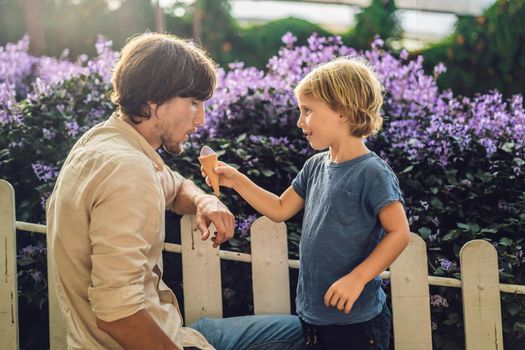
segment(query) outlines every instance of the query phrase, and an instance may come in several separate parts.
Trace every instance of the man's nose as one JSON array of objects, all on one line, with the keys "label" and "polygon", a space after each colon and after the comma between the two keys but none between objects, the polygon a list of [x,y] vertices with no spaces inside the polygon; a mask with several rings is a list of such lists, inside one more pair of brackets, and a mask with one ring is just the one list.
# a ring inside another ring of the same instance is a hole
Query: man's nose
[{"label": "man's nose", "polygon": [[194,120],[194,125],[197,126],[204,126],[205,124],[205,111],[203,107],[202,109],[198,111],[196,116]]}]

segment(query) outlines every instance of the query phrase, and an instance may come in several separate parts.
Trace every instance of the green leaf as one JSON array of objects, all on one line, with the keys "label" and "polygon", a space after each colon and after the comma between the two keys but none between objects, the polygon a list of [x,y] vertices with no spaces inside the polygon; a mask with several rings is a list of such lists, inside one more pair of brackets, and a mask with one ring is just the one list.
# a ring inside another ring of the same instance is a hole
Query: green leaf
[{"label": "green leaf", "polygon": [[455,313],[451,313],[447,315],[447,320],[444,321],[443,324],[448,325],[454,325],[458,323],[459,318],[457,314]]},{"label": "green leaf", "polygon": [[513,241],[514,240],[504,237],[500,239],[499,244],[504,246],[508,246],[512,245]]},{"label": "green leaf", "polygon": [[432,206],[438,209],[443,209],[443,205],[442,201],[438,198],[437,197],[433,197],[431,200],[431,202]]},{"label": "green leaf", "polygon": [[261,174],[259,170],[255,169],[250,169],[247,171],[247,175],[250,176],[257,177],[261,175],[259,174]]},{"label": "green leaf", "polygon": [[237,137],[236,141],[239,142],[240,142],[246,139],[247,135],[246,133],[243,133]]},{"label": "green leaf", "polygon": [[513,327],[513,330],[525,334],[525,322],[516,322]]},{"label": "green leaf", "polygon": [[453,240],[462,234],[460,230],[452,230],[443,237],[443,241],[449,241]]},{"label": "green leaf", "polygon": [[469,231],[470,227],[469,224],[461,223],[457,223],[457,227],[465,231]]},{"label": "green leaf", "polygon": [[480,233],[496,233],[497,231],[496,229],[488,228],[484,228],[482,229],[481,229]]},{"label": "green leaf", "polygon": [[418,231],[421,237],[424,239],[428,238],[429,236],[432,232],[430,228],[426,227],[420,227]]},{"label": "green leaf", "polygon": [[470,231],[474,233],[478,233],[480,230],[480,226],[478,224],[474,223],[470,223],[469,226]]},{"label": "green leaf", "polygon": [[410,165],[400,172],[400,174],[403,174],[411,171],[414,167],[413,165]]},{"label": "green leaf", "polygon": [[521,310],[522,309],[520,304],[515,303],[511,303],[507,305],[506,308],[512,316],[513,316],[519,313]]},{"label": "green leaf", "polygon": [[264,169],[260,171],[262,172],[264,176],[269,177],[270,177],[275,174],[275,172],[271,170],[267,169]]}]

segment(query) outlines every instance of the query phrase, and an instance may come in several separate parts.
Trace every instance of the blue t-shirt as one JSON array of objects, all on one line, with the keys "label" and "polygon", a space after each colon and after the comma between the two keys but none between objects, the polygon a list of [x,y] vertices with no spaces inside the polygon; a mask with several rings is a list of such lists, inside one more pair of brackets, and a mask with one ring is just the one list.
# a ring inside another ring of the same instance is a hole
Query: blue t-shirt
[{"label": "blue t-shirt", "polygon": [[381,287],[381,280],[378,276],[368,283],[348,315],[334,307],[325,307],[324,296],[333,283],[350,272],[370,255],[385,234],[378,217],[380,210],[387,204],[394,201],[403,201],[397,178],[391,168],[373,152],[342,163],[331,163],[328,151],[314,155],[309,159],[292,183],[293,188],[305,201],[304,215],[300,245],[300,266],[296,302],[296,309],[299,316],[309,323],[317,325],[336,324],[340,325],[364,322],[378,315],[381,311],[386,297]]}]

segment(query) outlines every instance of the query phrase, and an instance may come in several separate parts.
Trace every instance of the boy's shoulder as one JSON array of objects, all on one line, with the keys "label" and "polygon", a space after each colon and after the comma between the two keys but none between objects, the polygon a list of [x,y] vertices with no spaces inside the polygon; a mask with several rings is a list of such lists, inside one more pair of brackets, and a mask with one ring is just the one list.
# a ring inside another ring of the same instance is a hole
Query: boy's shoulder
[{"label": "boy's shoulder", "polygon": [[377,155],[378,154],[373,153],[371,157],[368,158],[366,162],[364,162],[363,167],[364,173],[367,177],[376,179],[375,178],[383,176],[396,177],[396,175],[392,168],[388,164],[388,163]]},{"label": "boy's shoulder", "polygon": [[313,155],[309,158],[307,159],[306,163],[322,163],[326,158],[328,154],[328,151],[323,151],[325,152],[320,152]]},{"label": "boy's shoulder", "polygon": [[305,164],[304,164],[303,168],[306,168],[310,170],[319,166],[323,164],[324,160],[325,161],[328,154],[328,150],[324,152],[316,153],[306,160]]}]

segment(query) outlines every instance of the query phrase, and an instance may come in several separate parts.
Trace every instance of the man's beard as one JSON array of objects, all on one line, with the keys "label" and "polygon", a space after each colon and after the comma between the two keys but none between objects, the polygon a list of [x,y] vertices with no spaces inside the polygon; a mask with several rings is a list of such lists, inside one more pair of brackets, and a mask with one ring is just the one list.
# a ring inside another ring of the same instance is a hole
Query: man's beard
[{"label": "man's beard", "polygon": [[179,156],[183,152],[183,148],[182,143],[178,142],[174,142],[169,139],[170,138],[161,137],[161,143],[164,150],[168,153],[175,156]]}]

